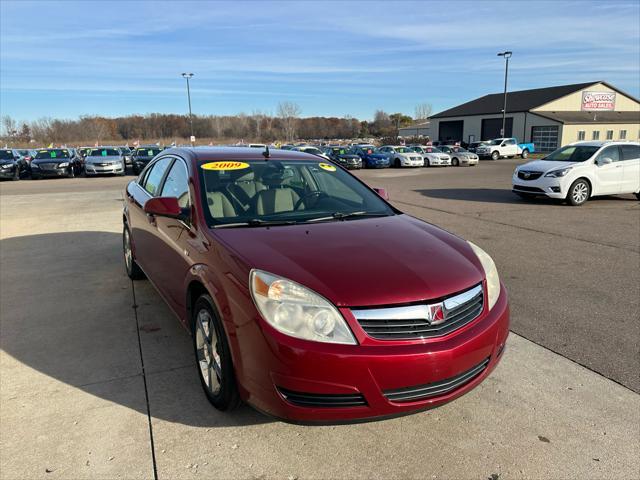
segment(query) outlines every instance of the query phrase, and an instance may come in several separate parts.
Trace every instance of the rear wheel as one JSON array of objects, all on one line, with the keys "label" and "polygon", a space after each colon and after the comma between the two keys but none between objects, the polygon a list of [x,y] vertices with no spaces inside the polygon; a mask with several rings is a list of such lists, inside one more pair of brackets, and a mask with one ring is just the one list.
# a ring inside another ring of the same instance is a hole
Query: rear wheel
[{"label": "rear wheel", "polygon": [[521,157],[524,159],[528,158],[529,154],[529,153],[528,149],[524,149],[521,154]]},{"label": "rear wheel", "polygon": [[500,155],[498,151],[493,151],[491,155],[492,160],[498,160],[500,157]]},{"label": "rear wheel", "polygon": [[207,398],[214,407],[220,410],[232,410],[240,403],[230,351],[225,332],[221,321],[215,310],[213,302],[209,295],[205,294],[199,297],[194,305],[192,322],[193,342],[197,369],[202,386]]},{"label": "rear wheel", "polygon": [[146,278],[145,277],[144,273],[136,263],[133,251],[130,231],[126,224],[123,229],[123,251],[126,273],[131,280],[138,280]]},{"label": "rear wheel", "polygon": [[570,205],[574,206],[578,206],[582,205],[589,199],[590,193],[590,185],[586,180],[582,179],[578,179],[573,183],[569,189],[567,196],[567,201]]}]

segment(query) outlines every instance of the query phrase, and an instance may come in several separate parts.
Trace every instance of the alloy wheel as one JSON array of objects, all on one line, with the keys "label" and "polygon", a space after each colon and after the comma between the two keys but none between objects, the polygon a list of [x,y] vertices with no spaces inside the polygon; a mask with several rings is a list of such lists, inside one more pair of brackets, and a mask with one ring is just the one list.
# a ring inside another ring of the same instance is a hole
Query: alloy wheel
[{"label": "alloy wheel", "polygon": [[126,268],[129,273],[132,271],[133,256],[131,246],[129,230],[125,228],[124,233],[124,238],[123,245],[124,257]]},{"label": "alloy wheel", "polygon": [[588,185],[584,182],[578,182],[574,187],[571,194],[573,199],[576,204],[580,204],[585,202],[587,198],[588,194]]},{"label": "alloy wheel", "polygon": [[208,310],[203,308],[198,313],[196,319],[196,348],[199,370],[205,385],[211,394],[216,395],[220,392],[222,380],[222,376],[221,359],[219,351],[219,344],[212,316]]}]

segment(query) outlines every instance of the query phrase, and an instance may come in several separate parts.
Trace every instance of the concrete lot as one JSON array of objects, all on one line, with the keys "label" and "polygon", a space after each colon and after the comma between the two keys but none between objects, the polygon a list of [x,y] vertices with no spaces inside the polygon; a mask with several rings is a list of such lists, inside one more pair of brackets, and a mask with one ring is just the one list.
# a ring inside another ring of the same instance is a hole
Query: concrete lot
[{"label": "concrete lot", "polygon": [[478,168],[365,171],[356,173],[373,186],[387,187],[395,204],[402,209],[477,242],[492,254],[510,291],[513,332],[501,365],[480,387],[449,405],[427,412],[391,420],[344,426],[296,426],[272,420],[246,407],[225,415],[211,408],[200,391],[188,336],[146,281],[130,283],[123,272],[120,249],[122,178],[9,182],[0,184],[0,478],[154,478],[227,478],[638,478],[640,474],[639,307],[640,207],[636,200],[620,197],[594,201],[579,209],[544,202],[529,204],[513,198],[507,189],[514,161],[482,162]]}]

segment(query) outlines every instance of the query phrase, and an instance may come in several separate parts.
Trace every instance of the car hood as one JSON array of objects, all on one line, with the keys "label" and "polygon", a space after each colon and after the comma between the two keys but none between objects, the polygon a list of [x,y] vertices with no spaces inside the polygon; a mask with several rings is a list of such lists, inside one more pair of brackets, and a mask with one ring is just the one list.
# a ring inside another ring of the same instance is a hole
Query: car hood
[{"label": "car hood", "polygon": [[396,304],[444,297],[469,288],[483,281],[483,270],[476,256],[465,241],[443,230],[404,214],[386,217],[272,227],[221,229],[213,230],[215,236],[236,254],[232,256],[245,263],[247,276],[239,281],[247,285],[249,269],[255,268],[267,271],[295,281],[315,291],[339,306],[360,306]]},{"label": "car hood", "polygon": [[117,155],[118,156],[101,156],[89,157],[89,156],[85,159],[87,163],[101,163],[105,161],[114,162],[112,161],[117,161],[121,160],[121,156]]},{"label": "car hood", "polygon": [[73,160],[70,158],[57,157],[55,158],[47,158],[33,159],[31,163],[33,164],[48,163],[57,163],[70,162]]},{"label": "car hood", "polygon": [[545,160],[534,160],[536,161],[529,162],[519,166],[516,170],[523,170],[536,171],[545,173],[549,171],[560,169],[568,167],[572,167],[582,164],[579,162],[549,161]]},{"label": "car hood", "polygon": [[1,159],[0,161],[0,165],[11,164],[15,163],[15,160],[7,159]]},{"label": "car hood", "polygon": [[384,154],[370,154],[365,156],[367,158],[375,160],[388,160],[388,156]]},{"label": "car hood", "polygon": [[350,154],[343,154],[337,156],[338,159],[349,160],[361,160],[361,159],[358,155]]}]

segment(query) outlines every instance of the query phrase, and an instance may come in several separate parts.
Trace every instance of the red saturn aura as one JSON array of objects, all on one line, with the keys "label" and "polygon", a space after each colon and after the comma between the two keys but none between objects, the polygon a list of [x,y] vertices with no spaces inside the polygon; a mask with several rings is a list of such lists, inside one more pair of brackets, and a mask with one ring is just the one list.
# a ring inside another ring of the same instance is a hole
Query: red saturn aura
[{"label": "red saturn aura", "polygon": [[507,294],[491,257],[478,246],[400,211],[387,202],[385,191],[372,189],[339,166],[313,155],[292,151],[240,148],[178,148],[162,151],[126,189],[123,237],[125,268],[132,279],[147,277],[192,336],[197,370],[206,397],[219,410],[230,410],[243,400],[266,414],[294,421],[341,421],[394,415],[435,407],[468,392],[486,378],[500,360],[508,333],[509,317]]}]

